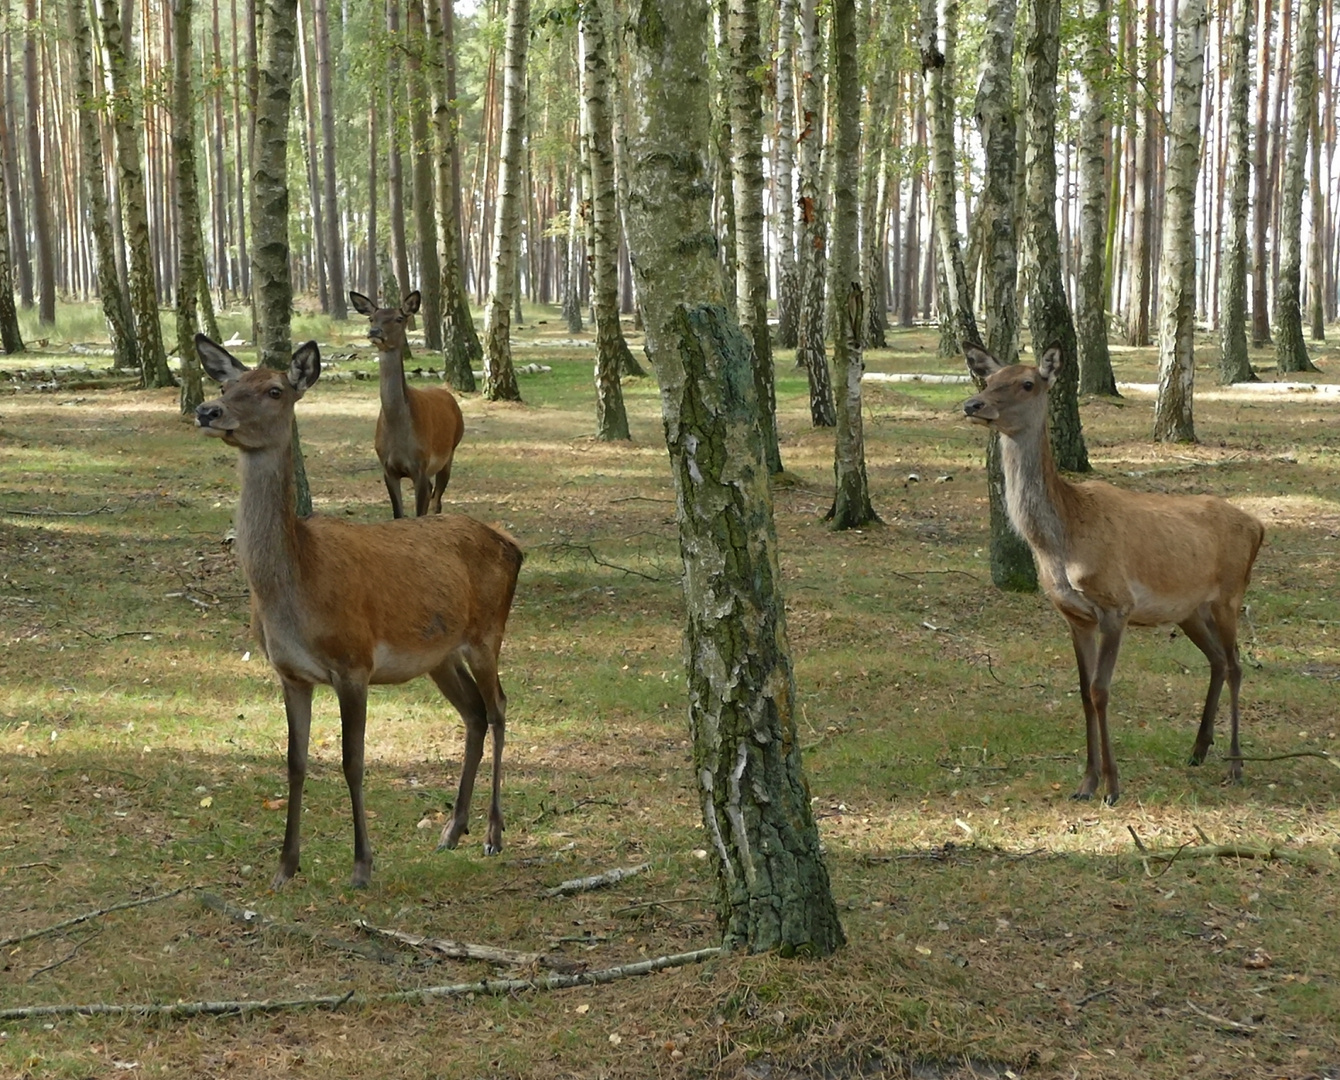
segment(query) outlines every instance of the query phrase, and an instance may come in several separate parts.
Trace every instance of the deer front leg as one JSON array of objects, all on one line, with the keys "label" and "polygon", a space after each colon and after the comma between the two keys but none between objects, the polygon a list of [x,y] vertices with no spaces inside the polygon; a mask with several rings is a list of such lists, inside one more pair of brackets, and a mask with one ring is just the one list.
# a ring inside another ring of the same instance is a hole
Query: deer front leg
[{"label": "deer front leg", "polygon": [[453,657],[430,674],[441,691],[460,713],[467,729],[459,789],[451,819],[442,832],[437,850],[453,849],[458,845],[460,837],[468,832],[469,812],[477,770],[482,758],[484,737],[488,729],[488,717],[483,697],[473,677]]},{"label": "deer front leg", "polygon": [[[1119,797],[1119,781],[1117,767],[1110,743],[1107,716],[1110,684],[1115,668],[1125,627],[1125,618],[1105,612],[1100,618],[1099,627],[1100,642],[1091,693],[1093,709],[1096,717],[1101,759],[1101,772],[1107,793],[1103,802],[1109,806],[1115,805]],[[1091,746],[1090,753],[1091,761],[1093,752]]]},{"label": "deer front leg", "polygon": [[431,504],[433,487],[433,478],[425,471],[421,471],[414,477],[416,517],[426,516],[429,512]]},{"label": "deer front leg", "polygon": [[287,764],[289,789],[285,835],[279,867],[272,881],[271,888],[278,891],[292,878],[299,868],[300,834],[303,792],[307,765],[313,687],[309,684],[301,684],[283,680],[283,692],[288,730]]},{"label": "deer front leg", "polygon": [[1097,788],[1099,779],[1098,734],[1098,723],[1091,692],[1098,651],[1097,628],[1094,624],[1068,620],[1077,664],[1080,690],[1086,725],[1086,740],[1087,758],[1086,769],[1080,785],[1071,799],[1086,801],[1090,800]]},{"label": "deer front leg", "polygon": [[394,518],[398,519],[404,517],[400,477],[394,475],[388,470],[384,470],[384,480],[391,502]]},{"label": "deer front leg", "polygon": [[1190,758],[1191,766],[1202,765],[1213,742],[1214,724],[1221,693],[1228,669],[1228,659],[1221,641],[1219,629],[1208,605],[1202,605],[1201,609],[1179,625],[1188,638],[1203,653],[1210,665],[1210,682],[1199,728]]},{"label": "deer front leg", "polygon": [[342,735],[342,766],[350,796],[354,830],[354,863],[350,885],[355,888],[364,888],[370,883],[373,861],[366,820],[363,785],[365,762],[365,739],[367,684],[359,681],[349,681],[335,687],[340,707]]}]

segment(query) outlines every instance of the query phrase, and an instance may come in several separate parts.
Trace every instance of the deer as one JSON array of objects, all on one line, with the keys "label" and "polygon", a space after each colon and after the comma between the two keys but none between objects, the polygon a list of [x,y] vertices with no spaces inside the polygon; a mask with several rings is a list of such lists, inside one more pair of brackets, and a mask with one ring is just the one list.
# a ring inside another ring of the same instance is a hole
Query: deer
[{"label": "deer", "polygon": [[1097,481],[1074,483],[1062,477],[1055,464],[1047,431],[1048,396],[1062,366],[1060,348],[1047,348],[1035,365],[1004,365],[983,348],[964,342],[968,368],[986,385],[961,406],[968,419],[999,432],[1008,518],[1032,550],[1044,593],[1070,626],[1086,727],[1087,765],[1074,799],[1090,800],[1103,782],[1106,805],[1116,804],[1121,788],[1108,733],[1109,689],[1126,626],[1152,627],[1176,624],[1209,661],[1210,683],[1189,764],[1199,767],[1213,742],[1215,719],[1224,682],[1229,686],[1231,731],[1228,782],[1240,782],[1239,699],[1242,674],[1237,641],[1238,615],[1265,532],[1261,521],[1219,497],[1136,492]]},{"label": "deer", "polygon": [[405,335],[408,318],[420,310],[421,294],[417,290],[409,294],[399,308],[380,308],[364,294],[351,291],[348,296],[355,310],[369,318],[369,339],[377,346],[381,408],[376,425],[375,446],[395,518],[404,517],[401,480],[408,477],[414,485],[415,516],[442,512],[442,496],[450,478],[454,454],[464,432],[463,414],[455,397],[446,387],[410,388],[404,373]]},{"label": "deer", "polygon": [[317,514],[301,518],[295,513],[292,440],[295,406],[320,375],[320,355],[315,341],[295,349],[287,372],[262,366],[250,369],[203,334],[195,343],[204,369],[222,388],[221,396],[196,408],[196,427],[238,450],[241,487],[235,518],[235,551],[250,588],[252,630],[281,683],[288,730],[288,802],[284,841],[272,888],[281,889],[299,870],[300,829],[314,686],[332,686],[340,707],[343,772],[351,800],[354,831],[353,887],[369,885],[373,863],[364,807],[365,732],[369,684],[401,684],[426,673],[465,720],[466,736],[458,795],[437,850],[455,848],[468,829],[470,805],[486,732],[492,733],[492,790],[483,852],[492,856],[502,850],[501,772],[507,700],[498,676],[498,659],[523,557],[518,543],[504,531],[460,514],[367,523],[350,522]]}]

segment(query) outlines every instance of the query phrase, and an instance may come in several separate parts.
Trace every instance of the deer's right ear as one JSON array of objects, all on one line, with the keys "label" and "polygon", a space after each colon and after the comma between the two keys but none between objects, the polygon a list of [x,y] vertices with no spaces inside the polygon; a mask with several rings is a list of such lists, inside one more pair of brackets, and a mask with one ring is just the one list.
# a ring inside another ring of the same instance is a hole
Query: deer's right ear
[{"label": "deer's right ear", "polygon": [[406,296],[401,306],[402,311],[408,315],[413,315],[419,311],[421,302],[421,294],[417,289]]},{"label": "deer's right ear", "polygon": [[295,350],[292,356],[288,379],[300,398],[317,380],[320,373],[320,362],[319,349],[315,341],[308,341]]},{"label": "deer's right ear", "polygon": [[1001,369],[1002,365],[993,355],[983,348],[970,342],[963,342],[962,346],[969,369],[973,375],[985,381],[991,375]]},{"label": "deer's right ear", "polygon": [[349,291],[349,297],[350,301],[357,312],[366,316],[370,316],[376,311],[376,307],[372,300],[365,295],[355,291]]},{"label": "deer's right ear", "polygon": [[202,334],[197,334],[194,339],[196,350],[204,370],[213,379],[225,387],[245,373],[248,369],[223,347]]}]

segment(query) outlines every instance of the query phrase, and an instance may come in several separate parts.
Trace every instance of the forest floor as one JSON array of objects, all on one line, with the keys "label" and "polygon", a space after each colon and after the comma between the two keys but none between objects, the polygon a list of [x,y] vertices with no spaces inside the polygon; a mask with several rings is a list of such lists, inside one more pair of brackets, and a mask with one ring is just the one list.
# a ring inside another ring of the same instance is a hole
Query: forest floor
[{"label": "forest floor", "polygon": [[[604,985],[394,1002],[376,995],[498,977],[543,978],[549,963],[597,970],[713,946],[718,940],[687,731],[675,509],[654,382],[626,380],[632,445],[595,441],[589,336],[558,333],[554,315],[519,328],[515,362],[548,368],[520,375],[523,405],[463,397],[466,431],[446,499],[451,508],[506,526],[527,552],[501,664],[509,701],[502,856],[482,856],[483,804],[460,851],[433,851],[459,770],[463,726],[428,681],[374,689],[369,709],[367,803],[377,863],[370,889],[350,890],[351,833],[333,694],[317,693],[301,874],[280,894],[268,888],[283,830],[285,725],[277,682],[249,634],[246,589],[227,540],[238,488],[234,452],[178,418],[175,392],[11,378],[0,390],[0,1010],[89,1003],[134,1005],[345,997],[343,1004],[192,1018],[58,1015],[0,1020],[0,1077],[745,1078],[1340,1078],[1340,460],[1337,400],[1326,391],[1223,395],[1214,386],[1212,341],[1200,347],[1195,446],[1151,443],[1153,399],[1144,391],[1080,406],[1094,475],[1134,489],[1224,494],[1267,524],[1244,619],[1243,783],[1225,787],[1224,731],[1203,768],[1186,766],[1208,677],[1203,658],[1179,633],[1132,631],[1113,681],[1113,734],[1124,790],[1116,807],[1071,802],[1085,750],[1069,635],[1041,596],[1000,594],[989,582],[982,432],[962,420],[963,384],[869,381],[865,396],[866,454],[878,526],[836,535],[821,522],[831,500],[833,433],[810,428],[804,378],[782,357],[777,394],[786,475],[774,494],[806,769],[848,944],[828,960],[733,955]],[[377,406],[374,360],[355,324],[323,342],[324,378],[298,406],[308,472],[319,512],[375,521],[390,514],[371,441]],[[937,359],[933,332],[912,330],[866,357],[871,372],[960,374],[959,361]],[[368,934],[356,921],[379,928],[545,955],[514,966],[458,960]],[[645,870],[602,890],[551,896],[560,881],[646,863]],[[1113,350],[1121,382],[1155,382],[1154,350]],[[98,363],[57,341],[5,370]],[[1340,348],[1317,347],[1322,385],[1340,384]],[[1253,356],[1270,381],[1273,355]]]}]

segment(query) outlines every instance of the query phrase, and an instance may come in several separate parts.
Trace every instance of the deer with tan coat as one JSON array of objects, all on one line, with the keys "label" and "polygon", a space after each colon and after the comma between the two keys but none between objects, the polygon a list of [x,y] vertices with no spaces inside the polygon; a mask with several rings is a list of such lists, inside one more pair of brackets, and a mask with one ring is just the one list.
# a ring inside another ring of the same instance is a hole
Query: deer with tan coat
[{"label": "deer with tan coat", "polygon": [[1265,531],[1259,520],[1217,497],[1130,492],[1101,482],[1072,483],[1061,477],[1054,463],[1047,433],[1047,401],[1062,362],[1059,348],[1047,349],[1036,365],[1004,366],[986,350],[964,343],[968,366],[986,385],[962,406],[967,417],[1000,433],[1007,512],[1014,527],[1032,548],[1043,590],[1070,626],[1086,723],[1087,767],[1074,799],[1089,800],[1103,783],[1107,805],[1119,797],[1118,772],[1108,735],[1109,686],[1126,626],[1177,625],[1210,661],[1210,683],[1190,763],[1201,765],[1212,743],[1215,717],[1225,680],[1230,694],[1229,780],[1240,780],[1238,614]]},{"label": "deer with tan coat", "polygon": [[400,308],[378,308],[372,300],[357,291],[348,293],[355,310],[369,318],[369,338],[378,348],[381,410],[376,424],[375,447],[396,519],[404,516],[400,481],[408,477],[414,486],[416,516],[442,512],[442,496],[450,478],[454,454],[463,436],[463,415],[455,397],[444,387],[410,388],[404,371],[405,337],[408,318],[419,310],[422,295],[416,290],[407,296]]},{"label": "deer with tan coat", "polygon": [[459,791],[452,816],[442,833],[438,849],[454,847],[468,828],[469,809],[486,732],[492,730],[492,788],[484,853],[500,852],[504,827],[500,798],[506,698],[498,677],[498,657],[522,559],[521,549],[508,534],[463,515],[361,524],[318,515],[302,518],[295,515],[291,435],[295,404],[319,377],[319,351],[312,341],[295,350],[288,372],[259,367],[249,370],[224,349],[200,334],[195,341],[204,370],[222,385],[222,397],[197,407],[197,426],[239,450],[241,489],[235,527],[238,558],[250,586],[253,630],[282,683],[288,727],[288,797],[285,839],[273,887],[280,888],[299,870],[300,829],[314,686],[330,685],[338,697],[341,719],[343,770],[351,798],[354,827],[354,887],[368,885],[373,863],[364,810],[364,739],[369,684],[395,684],[427,674],[465,719],[466,737]]}]

